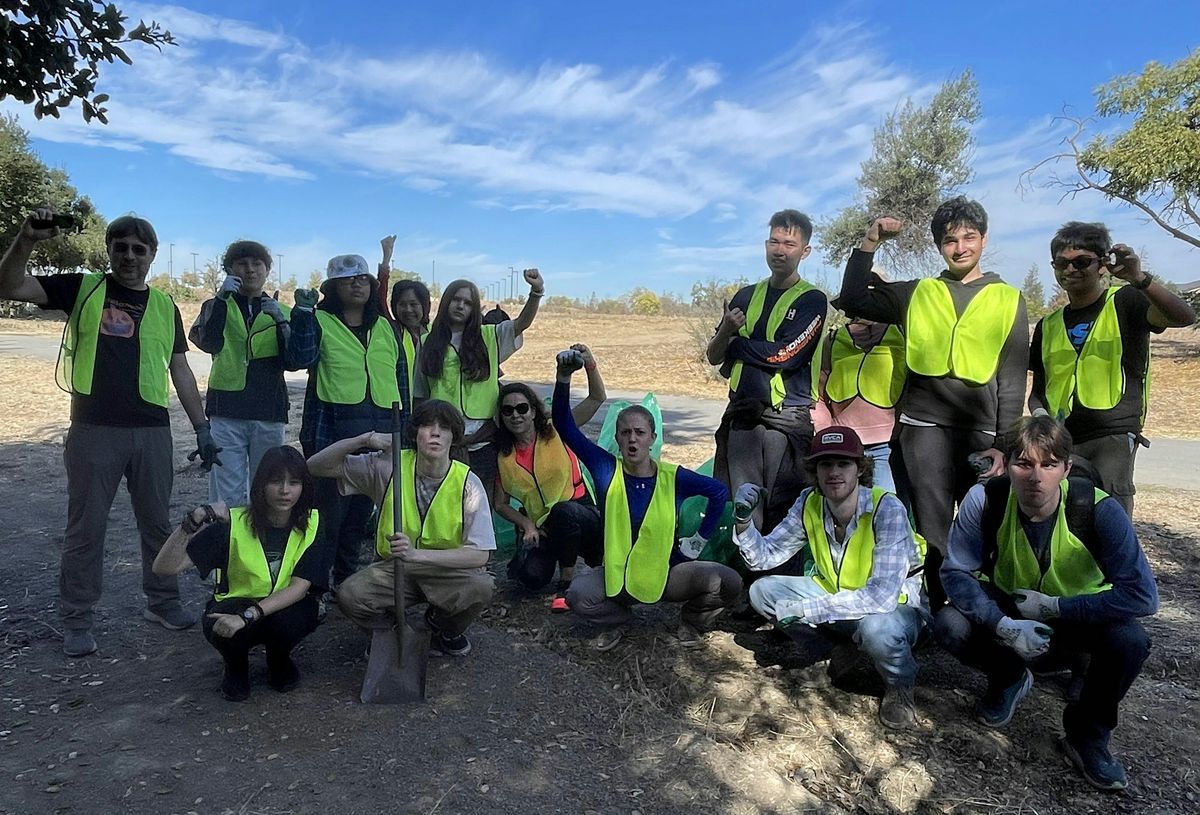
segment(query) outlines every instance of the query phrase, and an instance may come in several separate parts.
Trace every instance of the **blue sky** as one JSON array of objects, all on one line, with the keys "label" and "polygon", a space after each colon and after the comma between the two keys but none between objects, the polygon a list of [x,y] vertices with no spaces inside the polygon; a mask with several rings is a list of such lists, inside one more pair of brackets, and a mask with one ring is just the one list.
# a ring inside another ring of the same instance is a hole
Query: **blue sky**
[{"label": "blue sky", "polygon": [[[774,210],[796,206],[820,220],[848,204],[875,125],[905,99],[928,100],[938,85],[969,67],[979,80],[983,117],[976,130],[975,179],[966,191],[983,202],[992,217],[986,266],[1016,284],[1036,261],[1048,286],[1048,238],[1065,219],[1105,220],[1117,239],[1141,249],[1154,271],[1176,281],[1198,279],[1199,253],[1095,194],[1060,203],[1056,191],[1016,189],[1021,171],[1056,150],[1065,130],[1052,120],[1065,109],[1091,114],[1094,88],[1117,74],[1139,71],[1147,61],[1176,62],[1198,44],[1200,3],[815,3],[811,2],[571,3],[217,2],[174,5],[121,4],[131,18],[155,19],[177,34],[177,49],[132,48],[134,65],[108,67],[100,89],[111,94],[108,126],[84,124],[76,109],[42,123],[9,99],[0,108],[18,114],[44,161],[63,168],[109,219],[131,210],[154,221],[162,244],[154,272],[166,272],[172,243],[176,274],[242,236],[260,240],[281,256],[282,274],[304,280],[333,254],[352,251],[377,261],[380,236],[397,233],[395,264],[443,282],[462,276],[486,285],[514,267],[539,266],[551,293],[614,295],[636,286],[687,293],[695,280],[763,277],[765,223]],[[841,270],[826,268],[815,250],[801,273],[835,286]]]}]

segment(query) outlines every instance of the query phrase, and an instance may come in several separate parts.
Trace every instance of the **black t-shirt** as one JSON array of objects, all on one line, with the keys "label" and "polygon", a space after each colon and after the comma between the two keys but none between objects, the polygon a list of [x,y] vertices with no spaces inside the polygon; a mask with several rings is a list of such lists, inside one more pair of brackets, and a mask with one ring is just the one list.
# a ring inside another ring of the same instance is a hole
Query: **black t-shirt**
[{"label": "black t-shirt", "polygon": [[[227,578],[225,574],[228,565],[231,525],[225,522],[217,522],[208,525],[197,533],[187,544],[188,556],[202,577],[207,578],[212,571],[218,569],[222,571],[222,578],[215,587],[214,593],[222,593],[228,590]],[[293,576],[310,581],[315,587],[323,588],[326,580],[318,543],[314,542],[300,558],[293,571]],[[277,578],[290,530],[285,528],[267,528],[264,541],[260,539],[273,579]]]},{"label": "black t-shirt", "polygon": [[[1162,328],[1153,325],[1148,321],[1149,300],[1142,291],[1123,285],[1114,295],[1114,303],[1122,344],[1121,362],[1125,379],[1125,391],[1117,405],[1108,410],[1088,409],[1075,402],[1065,423],[1075,442],[1087,441],[1109,435],[1140,432],[1142,428],[1143,382],[1149,361],[1149,334],[1163,332]],[[1078,309],[1064,307],[1063,318],[1069,339],[1077,351],[1081,349],[1104,305],[1106,298],[1101,296],[1091,305]],[[1037,324],[1031,341],[1030,369],[1033,373],[1033,391],[1041,401],[1045,402],[1045,375],[1042,356],[1043,319]]]},{"label": "black t-shirt", "polygon": [[[209,386],[206,396],[206,414],[210,417],[216,416],[233,419],[287,423],[289,404],[287,385],[283,375],[285,346],[283,337],[279,336],[280,355],[247,361],[245,385],[240,391],[225,391]],[[216,298],[205,302],[190,335],[193,344],[215,357],[224,347],[224,328],[230,302],[235,304],[248,328],[260,312],[260,299],[250,300],[236,292],[229,300]],[[277,336],[282,330],[276,327]]]},{"label": "black t-shirt", "polygon": [[[139,291],[122,286],[108,275],[96,353],[91,395],[72,393],[71,420],[98,425],[129,427],[170,426],[168,410],[141,399],[138,380],[140,353],[138,329],[150,295],[149,288]],[[42,309],[64,311],[69,315],[79,294],[84,274],[59,274],[35,278],[40,282],[48,300]],[[179,311],[173,304],[175,334],[173,353],[186,353],[188,348]]]}]

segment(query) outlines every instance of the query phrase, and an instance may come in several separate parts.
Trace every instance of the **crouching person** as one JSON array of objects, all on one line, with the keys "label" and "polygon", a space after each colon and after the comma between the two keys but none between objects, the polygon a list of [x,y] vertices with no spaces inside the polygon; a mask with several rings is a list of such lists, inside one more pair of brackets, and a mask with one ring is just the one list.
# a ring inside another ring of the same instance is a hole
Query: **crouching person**
[{"label": "crouching person", "polygon": [[[743,584],[737,572],[723,564],[693,560],[716,529],[729,494],[722,483],[677,465],[654,461],[649,452],[656,436],[654,417],[639,404],[620,411],[616,424],[619,458],[590,441],[576,426],[569,404],[571,374],[586,364],[581,353],[573,349],[559,353],[552,412],[553,427],[592,475],[603,520],[603,567],[575,577],[565,594],[570,609],[583,619],[603,629],[591,644],[604,652],[618,645],[635,603],[683,602],[677,636],[681,646],[698,646],[701,633],[738,597]],[[705,515],[697,535],[676,544],[676,525],[680,503],[697,494],[707,498]]]},{"label": "crouching person", "polygon": [[223,503],[204,504],[185,514],[181,526],[170,536],[152,564],[155,574],[172,577],[194,566],[203,577],[215,571],[214,595],[207,605],[203,628],[205,636],[223,657],[225,668],[221,691],[227,700],[243,702],[249,695],[249,651],[258,644],[265,646],[269,686],[284,693],[296,686],[301,676],[290,655],[297,644],[317,627],[317,602],[310,592],[312,586],[324,587],[324,559],[314,544],[318,526],[313,483],[301,452],[283,445],[266,450],[251,482],[248,506],[229,508]]},{"label": "crouching person", "polygon": [[1137,618],[1156,612],[1158,600],[1155,582],[1129,519],[1120,504],[1085,479],[1069,478],[1072,441],[1068,432],[1048,416],[1021,419],[1010,434],[1005,453],[1006,474],[970,490],[951,529],[947,559],[942,568],[942,578],[951,604],[938,613],[935,630],[941,644],[962,661],[986,673],[987,691],[975,709],[980,722],[995,728],[1007,724],[1034,681],[1027,663],[1052,650],[1090,654],[1090,662],[1077,701],[1068,702],[1063,714],[1064,752],[1089,783],[1103,790],[1121,790],[1128,784],[1123,766],[1109,751],[1109,738],[1118,721],[1118,706],[1140,671],[1149,651],[1149,638]]},{"label": "crouching person", "polygon": [[[416,449],[401,452],[400,496],[396,497],[391,454],[391,435],[373,432],[336,442],[308,459],[313,476],[335,478],[342,495],[364,494],[380,506],[375,548],[380,559],[346,579],[337,593],[338,606],[347,617],[365,629],[390,628],[394,623],[394,560],[404,561],[406,603],[428,603],[425,618],[433,632],[433,649],[445,655],[465,656],[472,648],[464,632],[490,602],[494,581],[484,568],[496,546],[489,505],[482,483],[467,465],[450,459],[451,448],[462,443],[465,422],[456,408],[441,400],[426,400],[413,410],[408,434]],[[393,529],[393,501],[402,500],[402,531]]]},{"label": "crouching person", "polygon": [[830,673],[835,674],[854,657],[853,646],[869,655],[887,687],[879,708],[879,720],[887,727],[901,729],[915,725],[913,690],[918,667],[912,652],[930,619],[918,571],[924,559],[923,542],[914,535],[904,506],[894,494],[872,486],[872,463],[854,429],[834,425],[816,433],[805,465],[815,485],[804,490],[783,521],[765,537],[749,522],[754,508],[762,499],[762,489],[756,485],[741,485],[735,502],[736,524],[734,540],[751,570],[766,570],[781,565],[807,545],[815,562],[810,576],[766,576],[752,584],[749,594],[752,607],[790,633],[802,633],[796,626],[810,626],[836,642]]}]

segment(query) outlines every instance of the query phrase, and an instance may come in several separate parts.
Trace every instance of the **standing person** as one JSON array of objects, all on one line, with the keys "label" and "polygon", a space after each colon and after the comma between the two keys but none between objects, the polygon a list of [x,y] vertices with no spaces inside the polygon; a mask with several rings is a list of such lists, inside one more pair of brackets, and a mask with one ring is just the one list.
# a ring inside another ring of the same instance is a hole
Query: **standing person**
[{"label": "standing person", "polygon": [[[428,333],[431,310],[431,299],[429,289],[420,280],[402,279],[395,282],[388,297],[388,282],[391,271],[391,261],[396,235],[390,235],[382,239],[383,259],[379,266],[379,277],[378,300],[382,315],[391,322],[396,330],[407,373],[407,388],[406,397],[411,397],[421,347]],[[411,405],[406,403],[404,409],[411,412]]]},{"label": "standing person", "polygon": [[[900,232],[901,221],[887,217],[875,220],[848,261],[839,300],[847,314],[902,327],[905,337],[908,378],[900,403],[898,442],[906,471],[917,529],[927,539],[926,578],[931,609],[939,609],[946,599],[938,576],[955,505],[980,476],[991,477],[1002,471],[1002,457],[996,447],[996,437],[1022,414],[1028,359],[1028,319],[1023,296],[994,273],[983,273],[980,264],[987,241],[987,213],[981,205],[962,196],[945,201],[935,212],[930,225],[933,239],[948,266],[939,276],[913,281],[883,282],[871,274],[875,248]],[[974,453],[987,469],[977,474],[969,456]]]},{"label": "standing person", "polygon": [[741,289],[725,307],[724,315],[706,351],[708,363],[721,366],[721,374],[729,380],[729,403],[717,432],[714,474],[731,491],[743,483],[756,483],[766,488],[766,498],[753,515],[757,527],[768,531],[784,515],[806,483],[801,465],[814,431],[810,410],[817,400],[817,383],[827,301],[825,294],[800,278],[797,267],[811,252],[812,223],[807,215],[787,208],[774,214],[769,221],[769,236],[765,243],[770,278]]},{"label": "standing person", "polygon": [[494,484],[497,473],[497,452],[492,440],[497,428],[495,421],[499,390],[499,365],[521,347],[523,334],[532,324],[545,291],[543,278],[537,269],[525,269],[522,276],[530,286],[528,299],[517,318],[492,325],[482,325],[480,292],[473,282],[455,279],[445,290],[430,332],[422,348],[418,372],[414,379],[414,397],[441,399],[457,407],[466,420],[464,444],[468,447],[470,467],[486,485]]},{"label": "standing person", "polygon": [[1109,750],[1109,738],[1118,721],[1118,708],[1149,654],[1150,640],[1137,618],[1154,614],[1158,604],[1156,585],[1129,518],[1119,503],[1084,479],[1070,478],[1071,435],[1049,416],[1022,418],[1010,432],[1005,455],[1006,475],[970,489],[951,530],[942,577],[951,604],[938,613],[934,629],[941,644],[963,662],[986,673],[988,688],[975,709],[980,722],[993,728],[1006,725],[1034,682],[1027,663],[1051,650],[1090,654],[1090,661],[1078,699],[1063,709],[1064,752],[1089,783],[1103,790],[1122,790],[1127,784],[1125,769]]},{"label": "standing person", "polygon": [[[738,597],[743,583],[737,572],[724,564],[693,560],[716,530],[729,494],[722,483],[684,468],[650,458],[650,449],[657,435],[652,413],[641,405],[629,406],[618,415],[615,433],[621,456],[616,457],[588,439],[577,427],[569,406],[571,374],[583,365],[582,355],[574,349],[559,353],[551,414],[554,428],[592,474],[603,522],[604,542],[603,567],[575,577],[565,595],[571,611],[603,629],[591,643],[598,651],[610,651],[621,639],[635,603],[683,602],[676,637],[685,648],[699,645],[701,633]],[[698,494],[708,499],[703,520],[697,535],[676,544],[678,510],[683,501]]]},{"label": "standing person", "polygon": [[[376,293],[377,282],[361,255],[339,255],[328,261],[321,301],[316,305],[315,319],[292,323],[294,332],[315,331],[316,358],[306,391],[300,441],[305,454],[310,457],[338,440],[357,437],[364,433],[390,431],[392,402],[410,403],[406,394],[408,378],[396,333],[385,319],[381,321]],[[332,559],[332,583],[333,591],[357,569],[360,543],[372,508],[370,499],[359,495],[341,496],[333,479],[320,479],[317,483],[317,505],[321,513],[322,533],[329,544],[326,552]],[[306,292],[303,298],[307,304],[310,293]],[[302,298],[297,291],[298,308]]]},{"label": "standing person", "polygon": [[[749,510],[764,497],[762,488],[754,484],[740,485],[735,506],[737,513],[734,540],[750,568],[761,571],[775,568],[808,546],[815,562],[811,576],[766,576],[754,582],[749,591],[752,608],[795,635],[811,626],[840,645],[850,644],[868,653],[887,688],[878,710],[881,723],[896,730],[916,725],[913,691],[918,667],[912,652],[929,621],[919,570],[924,558],[903,504],[889,491],[872,483],[873,462],[853,428],[833,425],[816,433],[806,464],[815,485],[805,490],[780,524],[765,537],[749,522]],[[853,662],[846,650],[836,650],[829,671],[836,675]]]},{"label": "standing person", "polygon": [[[347,578],[337,596],[339,606],[348,618],[367,630],[393,626],[395,559],[403,560],[407,603],[428,603],[426,619],[434,634],[432,645],[440,654],[464,657],[472,648],[465,632],[490,601],[495,583],[484,567],[496,545],[484,485],[466,465],[450,458],[450,450],[462,443],[463,419],[454,407],[440,400],[426,400],[414,409],[406,437],[416,448],[402,450],[398,500],[391,456],[391,435],[371,432],[333,444],[308,460],[313,475],[334,478],[343,494],[361,494],[381,507],[375,547],[380,559]],[[402,500],[402,531],[393,528],[393,501]],[[372,452],[356,454],[361,448]]]},{"label": "standing person", "polygon": [[297,358],[291,342],[290,308],[264,293],[263,287],[271,271],[271,254],[263,244],[241,239],[228,245],[221,264],[227,275],[217,296],[204,302],[188,337],[194,345],[213,357],[206,398],[206,412],[211,425],[214,442],[222,449],[221,463],[210,470],[209,501],[240,507],[246,504],[250,483],[265,451],[282,445],[290,406],[284,370],[299,370],[311,364],[311,349],[305,349],[304,358]]},{"label": "standing person", "polygon": [[[1146,440],[1141,436],[1149,394],[1150,334],[1194,323],[1197,315],[1187,303],[1141,269],[1139,257],[1125,244],[1114,245],[1104,224],[1072,221],[1062,226],[1051,240],[1051,255],[1057,281],[1069,298],[1068,304],[1040,320],[1034,330],[1030,355],[1033,382],[1029,409],[1043,408],[1064,422],[1072,436],[1077,454],[1091,463],[1104,489],[1132,515],[1135,490],[1133,475],[1136,450]],[[1130,285],[1106,287],[1104,276],[1106,272]]]},{"label": "standing person", "polygon": [[891,442],[895,424],[895,407],[902,394],[906,377],[904,336],[897,326],[879,323],[856,317],[837,329],[824,347],[822,366],[823,393],[831,424],[851,427],[863,443],[865,453],[873,462],[873,484],[889,492],[896,493],[896,484],[890,464]]},{"label": "standing person", "polygon": [[168,539],[154,562],[154,573],[172,577],[194,566],[203,579],[215,571],[214,593],[205,610],[204,635],[223,658],[225,667],[221,690],[227,700],[242,701],[249,697],[249,651],[258,644],[265,646],[269,686],[283,694],[296,687],[301,673],[291,658],[292,649],[317,627],[318,603],[309,590],[324,583],[323,559],[315,544],[318,528],[313,482],[300,451],[281,445],[265,452],[251,484],[248,506],[230,507],[220,502],[202,505],[186,513],[179,528]]},{"label": "standing person", "polygon": [[[521,536],[521,547],[509,564],[508,575],[533,590],[550,583],[557,563],[559,571],[558,595],[550,607],[555,611],[567,611],[566,600],[561,596],[573,578],[576,561],[581,554],[588,566],[599,566],[604,551],[601,515],[588,491],[578,459],[553,428],[544,403],[525,383],[508,383],[500,388],[500,423],[496,438],[499,472],[492,499],[496,512],[515,526]],[[593,354],[585,344],[575,344],[571,349],[578,352],[587,376],[588,395],[571,410],[576,427],[587,423],[606,400],[606,391]],[[510,497],[514,497],[522,504],[522,512],[510,507]]]},{"label": "standing person", "polygon": [[109,512],[122,478],[126,481],[140,536],[143,590],[148,601],[142,616],[171,630],[188,629],[196,619],[181,607],[176,579],[154,575],[152,562],[171,531],[168,509],[173,478],[168,376],[197,435],[197,449],[188,459],[200,456],[203,470],[220,463],[194,378],[186,358],[187,345],[180,314],[169,296],[145,284],[159,241],[150,222],[127,214],[109,223],[104,237],[111,269],[107,274],[63,274],[35,277],[26,270],[35,243],[57,236],[52,210],[40,209],[26,218],[0,263],[0,298],[33,303],[45,309],[68,312],[56,376],[59,386],[71,393],[71,423],[63,454],[67,477],[67,515],[59,582],[64,654],[80,658],[98,649],[92,632],[94,609],[102,593],[104,545]]}]

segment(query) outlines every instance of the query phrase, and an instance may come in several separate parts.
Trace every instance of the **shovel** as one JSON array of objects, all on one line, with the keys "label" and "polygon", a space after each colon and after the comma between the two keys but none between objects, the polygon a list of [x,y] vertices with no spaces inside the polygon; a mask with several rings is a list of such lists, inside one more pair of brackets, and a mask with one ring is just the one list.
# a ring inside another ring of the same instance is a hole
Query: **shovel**
[{"label": "shovel", "polygon": [[[416,629],[411,626],[406,615],[404,561],[393,557],[394,575],[394,596],[396,624],[393,630],[377,629],[372,632],[369,658],[359,701],[368,704],[387,704],[424,701],[431,633],[423,627]],[[401,408],[398,402],[392,404],[393,526],[397,532],[402,530],[401,466]]]}]

